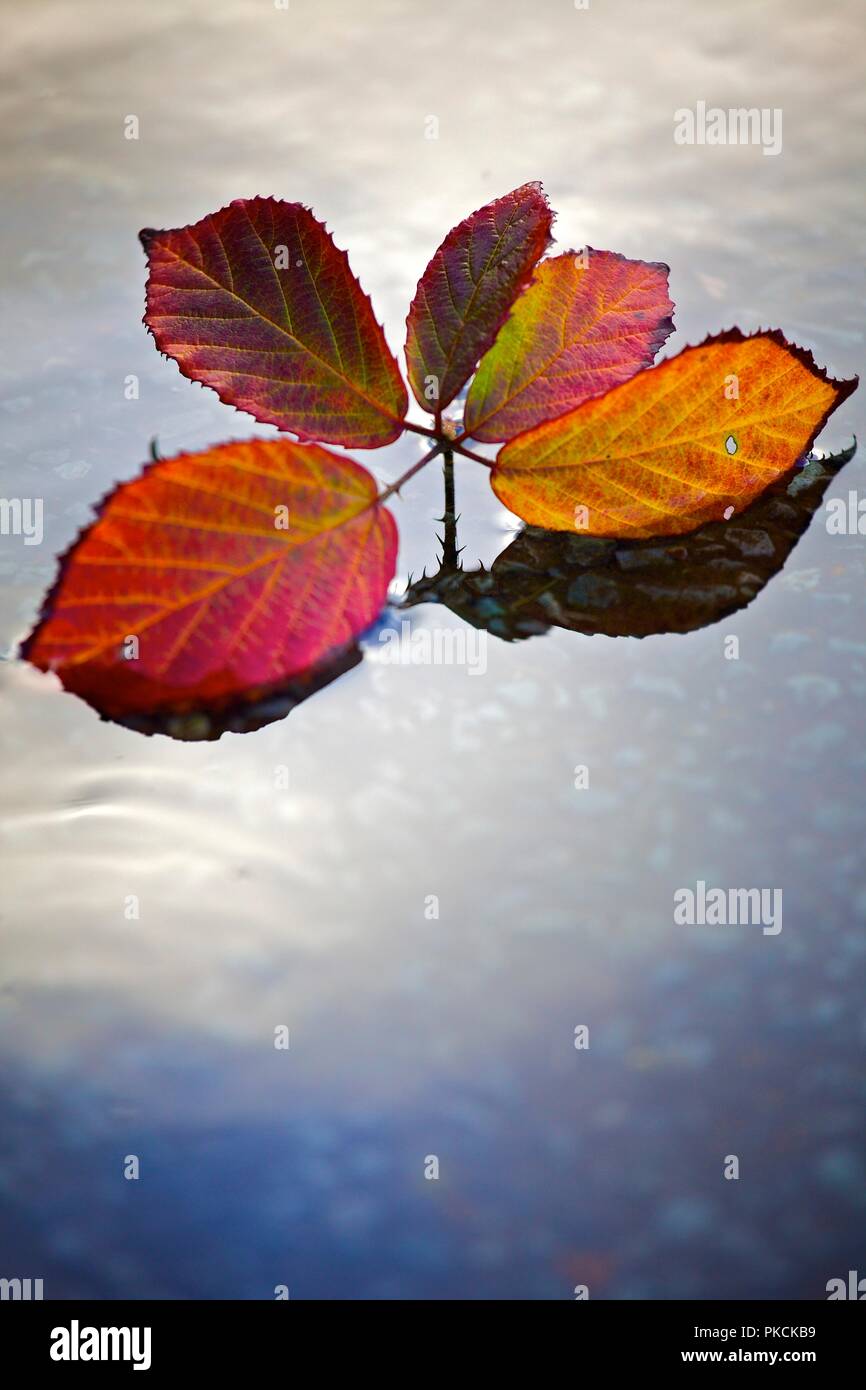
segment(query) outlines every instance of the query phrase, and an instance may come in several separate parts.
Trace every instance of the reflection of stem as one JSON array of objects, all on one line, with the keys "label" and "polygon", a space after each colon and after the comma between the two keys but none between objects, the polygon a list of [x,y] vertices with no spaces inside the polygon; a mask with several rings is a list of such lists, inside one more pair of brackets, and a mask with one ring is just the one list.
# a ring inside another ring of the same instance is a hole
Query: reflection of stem
[{"label": "reflection of stem", "polygon": [[443,451],[443,472],[445,488],[445,508],[442,520],[444,525],[442,560],[441,565],[442,569],[456,569],[458,556],[456,526],[453,451],[450,447]]},{"label": "reflection of stem", "polygon": [[446,441],[438,443],[403,475],[385,489],[375,500],[377,504],[381,504],[392,495],[400,490],[404,484],[446,447]]}]

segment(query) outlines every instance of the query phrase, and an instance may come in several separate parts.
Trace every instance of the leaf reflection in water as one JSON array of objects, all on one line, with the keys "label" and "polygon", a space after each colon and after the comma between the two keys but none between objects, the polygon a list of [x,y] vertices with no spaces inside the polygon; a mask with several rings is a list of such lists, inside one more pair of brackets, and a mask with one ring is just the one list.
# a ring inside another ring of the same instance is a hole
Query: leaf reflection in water
[{"label": "leaf reflection in water", "polygon": [[[445,509],[441,569],[410,584],[398,607],[407,608],[430,602],[444,605],[465,621],[507,641],[523,640],[557,627],[585,634],[638,637],[695,631],[747,606],[779,571],[810,524],[831,482],[856,452],[856,440],[849,448],[829,457],[814,456],[773,485],[736,519],[709,523],[689,535],[637,541],[611,540],[526,527],[498,556],[490,569],[463,570],[458,559],[452,461],[445,462]],[[285,717],[292,709],[359,664],[363,653],[355,642],[277,688],[239,696],[229,704],[204,705],[181,712],[138,712],[119,718],[88,701],[101,715],[147,735],[158,733],[183,741],[216,740],[225,732],[248,733]]]},{"label": "leaf reflection in water", "polygon": [[139,713],[111,721],[149,736],[160,733],[181,741],[211,741],[219,739],[223,733],[243,733],[252,732],[284,718],[297,706],[361,663],[362,652],[355,643],[330,660],[310,669],[278,689],[251,700],[239,699],[230,706],[193,710],[181,713],[157,712],[151,715]]},{"label": "leaf reflection in water", "polygon": [[[856,451],[856,440],[849,448],[829,457],[810,456],[803,465],[780,479],[735,519],[709,523],[688,535],[634,541],[603,539],[527,527],[498,555],[490,569],[465,570],[453,561],[410,585],[401,603],[407,608],[426,602],[441,603],[469,623],[507,641],[526,639],[557,627],[586,634],[639,637],[695,631],[747,606],[782,568],[822,502],[828,486]],[[453,516],[446,516],[445,555],[456,553]]]}]

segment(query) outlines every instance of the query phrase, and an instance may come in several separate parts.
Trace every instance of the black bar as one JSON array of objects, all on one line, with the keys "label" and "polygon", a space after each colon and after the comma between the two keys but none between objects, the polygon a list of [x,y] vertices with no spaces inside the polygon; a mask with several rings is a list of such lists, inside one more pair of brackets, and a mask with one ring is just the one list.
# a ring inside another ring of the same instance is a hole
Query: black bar
[{"label": "black bar", "polygon": [[[135,1359],[153,1380],[180,1372],[225,1376],[266,1365],[282,1366],[287,1377],[297,1375],[313,1353],[323,1370],[343,1355],[361,1375],[372,1356],[378,1364],[402,1362],[405,1376],[428,1378],[440,1357],[444,1373],[453,1373],[457,1346],[448,1334],[456,1333],[472,1359],[482,1357],[488,1375],[500,1356],[513,1374],[510,1359],[519,1348],[536,1361],[566,1354],[576,1374],[595,1366],[613,1372],[635,1370],[650,1375],[677,1367],[760,1365],[770,1368],[804,1365],[826,1377],[859,1364],[865,1324],[861,1310],[835,1302],[619,1302],[529,1303],[521,1313],[513,1304],[421,1302],[390,1304],[362,1301],[321,1303],[290,1301],[7,1302],[0,1304],[3,1363],[58,1376],[132,1373]],[[417,1334],[424,1356],[406,1361],[399,1352],[400,1333]],[[90,1329],[118,1329],[118,1336],[95,1337]],[[79,1360],[52,1359],[54,1352],[78,1352]],[[83,1359],[93,1348],[105,1353],[106,1360]],[[115,1350],[127,1360],[109,1359]]]}]

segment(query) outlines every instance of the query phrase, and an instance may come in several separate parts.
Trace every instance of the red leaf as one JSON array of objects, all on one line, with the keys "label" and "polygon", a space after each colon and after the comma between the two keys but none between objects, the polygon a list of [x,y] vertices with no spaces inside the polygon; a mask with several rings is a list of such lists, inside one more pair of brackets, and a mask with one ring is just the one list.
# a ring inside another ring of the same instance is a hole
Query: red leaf
[{"label": "red leaf", "polygon": [[349,267],[346,253],[337,249],[325,227],[301,204],[258,198],[238,201],[191,226],[171,231],[145,230],[140,234],[149,262],[145,320],[160,350],[176,360],[183,374],[214,389],[222,400],[299,437],[361,447],[385,446],[400,435],[408,401],[405,387],[369,301]]},{"label": "red leaf", "polygon": [[[345,648],[380,613],[395,566],[398,533],[390,513],[377,503],[376,483],[366,469],[321,447],[284,440],[251,440],[158,462],[108,496],[95,521],[62,560],[58,579],[21,654],[41,670],[56,670],[64,686],[113,718],[139,711],[195,709],[261,695]],[[281,529],[282,508],[288,508],[288,529]]]},{"label": "red leaf", "polygon": [[518,293],[528,283],[535,265],[549,242],[552,215],[539,183],[528,183],[473,213],[450,232],[432,258],[420,280],[407,319],[406,357],[410,383],[418,403],[431,412],[445,408],[456,396],[474,370],[479,359],[493,343]]},{"label": "red leaf", "polygon": [[623,382],[648,365],[671,332],[673,304],[668,295],[668,266],[627,259],[619,254],[587,248],[581,257],[572,251],[540,263],[530,287],[521,295],[495,344],[482,360],[466,401],[465,426],[468,434],[484,442],[507,440],[565,412]]}]

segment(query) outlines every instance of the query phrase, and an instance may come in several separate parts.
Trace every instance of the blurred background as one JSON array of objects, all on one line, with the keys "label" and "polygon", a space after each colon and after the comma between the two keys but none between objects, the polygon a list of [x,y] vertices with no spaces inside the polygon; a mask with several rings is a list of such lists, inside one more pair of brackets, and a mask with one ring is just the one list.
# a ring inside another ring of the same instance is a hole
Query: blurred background
[{"label": "blurred background", "polygon": [[[783,569],[745,612],[687,636],[609,639],[559,631],[511,645],[490,637],[484,676],[457,667],[384,665],[374,636],[363,663],[276,724],[209,744],[185,744],[117,728],[13,657],[66,548],[107,489],[139,472],[154,436],[163,455],[272,431],[231,410],[160,358],[141,323],[145,269],[137,230],[184,225],[240,196],[271,195],[310,204],[348,253],[397,352],[416,280],[447,229],[475,208],[528,179],[542,179],[557,213],[558,249],[588,245],[670,264],[677,330],[666,353],[724,327],[779,326],[839,378],[863,371],[863,6],[856,0],[731,0],[719,7],[674,0],[439,0],[288,0],[1,2],[0,462],[3,495],[45,498],[43,545],[2,536],[3,907],[0,931],[0,1277],[43,1278],[46,1298],[269,1298],[284,1284],[293,1298],[573,1298],[579,1284],[594,1298],[824,1298],[826,1282],[863,1265],[866,1171],[864,1116],[864,537],[829,535],[821,512]],[[696,883],[784,890],[783,932],[675,926],[672,894]],[[783,150],[675,145],[674,112],[697,103],[782,109]],[[455,469],[464,562],[490,564],[517,529],[473,463]],[[402,538],[398,578],[435,565],[443,483],[434,464],[393,505]],[[833,418],[821,442],[835,448],[866,432],[862,388]],[[384,482],[418,457],[418,439],[361,458]],[[862,452],[829,490],[865,489]],[[412,627],[460,624],[443,609],[412,609]],[[726,1156],[739,1156],[740,1180],[724,1180]]]}]

